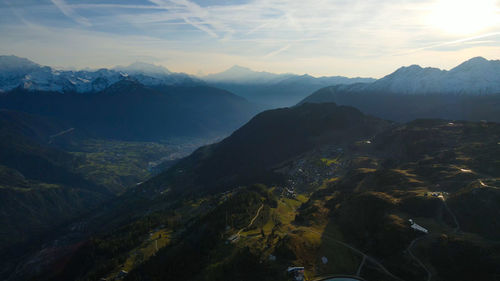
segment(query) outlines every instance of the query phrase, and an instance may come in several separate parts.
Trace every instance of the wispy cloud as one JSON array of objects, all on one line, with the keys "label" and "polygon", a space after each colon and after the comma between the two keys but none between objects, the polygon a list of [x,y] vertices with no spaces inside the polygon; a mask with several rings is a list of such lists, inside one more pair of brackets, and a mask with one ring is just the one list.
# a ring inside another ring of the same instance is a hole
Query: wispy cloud
[{"label": "wispy cloud", "polygon": [[275,56],[289,49],[289,48],[293,45],[290,44],[286,45],[265,55],[264,54],[263,58],[270,58]]},{"label": "wispy cloud", "polygon": [[76,13],[71,6],[66,3],[65,0],[51,0],[51,1],[62,13],[76,22],[82,25],[87,26],[91,26],[91,25],[90,21],[86,18]]},{"label": "wispy cloud", "polygon": [[183,20],[187,23],[195,27],[200,30],[205,32],[212,37],[217,38],[218,36],[212,29],[201,22],[197,19],[196,18],[192,20],[188,17],[184,17]]},{"label": "wispy cloud", "polygon": [[471,42],[475,42],[475,44],[486,43],[497,42],[495,41],[480,41],[477,39],[481,39],[500,36],[500,32],[493,32],[491,33],[483,34],[475,36],[463,38],[456,40],[455,40],[444,42],[433,44],[419,48],[408,50],[404,52],[395,54],[396,55],[405,55],[425,50],[433,49],[437,49],[441,47],[445,47],[450,46],[470,43]]},{"label": "wispy cloud", "polygon": [[[174,10],[176,15],[190,25],[206,33],[210,36],[214,38],[219,38],[218,32],[219,33],[233,32],[230,29],[217,19],[217,17],[206,9],[193,2],[186,0],[148,0],[158,6],[158,7],[163,8],[168,11]],[[173,8],[171,4],[176,5]]]},{"label": "wispy cloud", "polygon": [[[56,50],[51,57],[57,59],[62,42],[81,51],[78,57],[67,57],[66,64],[79,64],[95,57],[102,61],[113,58],[112,62],[122,59],[121,65],[129,63],[131,58],[137,59],[141,55],[161,58],[165,62],[168,56],[175,56],[167,61],[177,64],[167,66],[172,69],[213,72],[234,64],[253,66],[258,69],[285,72],[303,68],[302,72],[329,74],[381,75],[402,64],[427,62],[438,51],[440,60],[451,64],[469,56],[500,54],[499,25],[484,29],[470,36],[446,34],[424,21],[436,0],[320,0],[310,1],[288,0],[121,0],[72,0],[28,1],[0,0],[0,50],[14,51],[21,48],[26,53],[41,54],[32,34],[37,28],[48,29],[42,34],[50,34],[51,41],[47,40],[43,59],[50,54],[50,44]],[[65,26],[73,27],[71,36],[60,28]],[[103,41],[113,45],[109,48],[103,47]],[[16,13],[10,7],[6,1],[11,1]],[[81,45],[67,41],[70,37]],[[79,40],[82,35],[87,41]],[[107,42],[107,36],[114,39]]]}]

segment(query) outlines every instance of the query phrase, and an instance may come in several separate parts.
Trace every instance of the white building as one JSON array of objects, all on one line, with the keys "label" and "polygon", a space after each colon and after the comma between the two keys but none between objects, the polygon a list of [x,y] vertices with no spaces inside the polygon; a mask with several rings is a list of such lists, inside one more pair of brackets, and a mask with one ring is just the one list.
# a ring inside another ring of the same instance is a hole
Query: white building
[{"label": "white building", "polygon": [[428,230],[421,226],[417,224],[411,219],[409,219],[409,221],[412,229],[413,228],[415,230],[422,232],[426,234],[428,234]]}]

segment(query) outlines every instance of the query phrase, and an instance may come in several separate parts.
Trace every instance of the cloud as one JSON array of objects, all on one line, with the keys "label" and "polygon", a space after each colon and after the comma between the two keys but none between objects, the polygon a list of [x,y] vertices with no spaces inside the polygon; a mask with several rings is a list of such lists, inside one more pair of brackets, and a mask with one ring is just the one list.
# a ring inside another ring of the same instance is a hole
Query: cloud
[{"label": "cloud", "polygon": [[[17,2],[10,0],[19,13],[12,13],[10,7],[4,8],[0,0],[0,33],[3,39],[0,48],[11,52],[22,49],[25,54],[32,53],[40,57],[48,56],[56,60],[61,51],[59,46],[71,46],[79,50],[78,57],[67,56],[57,64],[83,64],[87,61],[107,63],[128,64],[131,57],[137,58],[141,55],[160,58],[176,64],[168,66],[174,70],[214,72],[235,64],[246,65],[259,69],[283,72],[306,72],[326,75],[330,73],[378,76],[399,65],[426,62],[432,59],[441,61],[441,57],[447,57],[445,66],[471,55],[484,55],[500,53],[498,26],[467,38],[443,33],[424,21],[435,0],[321,0],[310,1],[290,0],[247,0],[243,1],[211,0],[143,0],[139,1],[111,0],[52,0],[47,3],[33,0]],[[18,31],[23,28],[33,30],[40,28],[50,30],[50,40],[32,36],[33,32]],[[423,56],[437,53],[444,54],[428,59]],[[44,45],[43,55],[39,48],[39,39]],[[70,31],[60,30],[65,26],[74,26]],[[70,42],[68,38],[77,41],[79,45]],[[50,56],[51,46],[54,54]]]},{"label": "cloud", "polygon": [[86,18],[76,13],[71,6],[66,3],[65,0],[51,0],[51,1],[62,13],[76,22],[82,25],[87,26],[91,26],[91,25],[90,21]]},{"label": "cloud", "polygon": [[289,49],[289,48],[293,45],[289,44],[284,46],[283,47],[273,51],[269,53],[262,57],[265,58],[270,58],[275,56]]},{"label": "cloud", "polygon": [[196,19],[192,20],[187,17],[185,17],[183,18],[185,22],[199,29],[200,30],[205,32],[212,37],[217,38],[218,36],[214,31],[202,23],[196,21],[199,21]]},{"label": "cloud", "polygon": [[401,53],[395,54],[396,55],[404,55],[430,49],[438,49],[442,47],[456,46],[459,45],[464,44],[464,48],[468,46],[465,46],[472,42],[475,44],[480,44],[482,43],[486,45],[496,41],[480,41],[477,39],[481,39],[493,37],[498,37],[500,36],[500,32],[493,32],[491,33],[483,34],[475,36],[463,38],[456,40],[449,41],[430,45],[406,51]]},{"label": "cloud", "polygon": [[[193,2],[186,0],[171,0],[167,1],[163,0],[148,0],[152,3],[156,4],[158,7],[163,8],[168,11],[174,11],[174,13],[170,13],[170,15],[177,16],[185,22],[190,25],[200,30],[206,32],[210,36],[214,38],[219,38],[219,35],[216,33],[232,33],[232,30],[226,26],[221,22],[217,20],[217,16],[210,12],[206,9]],[[168,5],[171,3],[175,5],[175,6]]]}]

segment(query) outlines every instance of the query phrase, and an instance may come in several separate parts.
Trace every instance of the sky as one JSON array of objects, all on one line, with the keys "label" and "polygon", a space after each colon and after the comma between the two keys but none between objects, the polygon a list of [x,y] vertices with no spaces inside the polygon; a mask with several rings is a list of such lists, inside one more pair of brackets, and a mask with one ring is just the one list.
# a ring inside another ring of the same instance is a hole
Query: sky
[{"label": "sky", "polygon": [[53,0],[0,0],[0,54],[26,57],[40,64],[63,68],[95,68],[125,65],[139,61],[165,66],[172,71],[201,75],[222,71],[234,65],[241,65],[255,70],[282,73],[310,74],[316,76],[383,77],[401,66],[416,64],[449,69],[470,58],[480,56],[490,59],[500,59],[500,0],[253,0]]}]

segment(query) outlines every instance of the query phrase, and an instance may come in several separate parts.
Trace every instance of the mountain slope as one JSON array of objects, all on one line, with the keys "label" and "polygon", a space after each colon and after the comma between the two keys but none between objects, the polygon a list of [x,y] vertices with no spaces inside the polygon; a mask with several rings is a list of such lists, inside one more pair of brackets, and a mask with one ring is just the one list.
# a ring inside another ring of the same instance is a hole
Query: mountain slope
[{"label": "mountain slope", "polygon": [[352,89],[358,91],[384,92],[388,93],[403,94],[470,94],[474,95],[487,94],[495,94],[500,93],[500,60],[487,60],[481,57],[475,57],[448,71],[429,67],[425,68],[415,65],[400,68],[393,73],[382,78],[370,84],[358,85]]},{"label": "mountain slope", "polygon": [[[307,104],[286,114],[274,110],[260,117],[269,120],[270,127],[256,126],[255,130],[245,129],[253,134],[261,133],[267,141],[250,149],[253,157],[244,159],[264,167],[279,143],[295,155],[287,164],[271,169],[285,177],[278,187],[263,189],[276,196],[276,201],[266,199],[241,205],[250,208],[246,213],[255,213],[257,206],[263,206],[267,213],[258,216],[254,226],[240,231],[232,226],[227,214],[239,214],[229,205],[237,203],[241,196],[249,196],[246,188],[231,189],[218,195],[196,192],[214,207],[192,223],[184,235],[177,236],[176,243],[162,250],[127,276],[126,280],[160,280],[168,275],[188,280],[252,280],[256,272],[271,280],[288,280],[285,276],[278,274],[291,265],[304,266],[309,277],[357,272],[367,280],[420,280],[428,278],[427,270],[433,280],[473,279],[478,276],[485,280],[494,280],[500,263],[498,233],[500,205],[498,158],[499,148],[500,126],[494,123],[452,122],[441,120],[421,120],[382,128],[381,132],[366,139],[348,135],[339,142],[332,138],[325,142],[317,142],[313,149],[305,153],[275,139],[273,122],[278,114],[296,127],[285,127],[281,133],[288,132],[286,136],[300,139],[293,131],[310,137],[336,129],[328,126],[308,129],[310,124],[299,120],[309,120],[317,112],[326,113],[317,106]],[[245,165],[238,162],[239,156],[230,147],[249,150],[248,135],[241,133],[241,139],[233,135],[212,152],[202,151],[208,159],[213,157],[220,164],[209,172],[233,175],[248,174],[246,185],[263,180]],[[229,163],[243,165],[244,169],[230,169],[225,164],[222,145],[234,154]],[[410,219],[429,231],[427,235],[411,228]],[[209,165],[200,164],[191,177],[199,177]],[[245,266],[244,275],[230,269],[240,264],[243,258]],[[158,186],[168,186],[168,178],[150,181]],[[189,166],[178,166],[174,168],[189,173]],[[294,191],[295,197],[286,195],[289,189]],[[196,167],[200,157],[189,164]],[[192,263],[178,261],[196,261],[196,267]],[[344,108],[340,107],[335,111],[342,112]],[[327,257],[327,263],[322,261],[322,257]],[[310,105],[312,110],[305,110]]]},{"label": "mountain slope", "polygon": [[295,157],[322,145],[326,143],[343,144],[353,141],[371,137],[391,123],[365,115],[353,108],[340,106],[333,104],[305,104],[298,107],[273,110],[259,114],[229,137],[216,144],[200,148],[187,158],[181,161],[168,171],[145,184],[147,186],[173,181],[174,185],[179,183],[186,184],[183,188],[188,189],[189,185],[196,189],[201,188],[221,190],[230,188],[236,185],[246,183],[250,180],[255,182],[264,181],[279,181],[279,177],[272,170]]},{"label": "mountain slope", "polygon": [[489,61],[482,58],[474,58],[448,71],[431,68],[422,68],[416,65],[402,68],[391,74],[372,83],[365,83],[350,85],[342,85],[323,88],[304,99],[301,103],[314,102],[335,102],[339,104],[354,106],[367,113],[383,118],[399,121],[408,121],[418,118],[439,118],[477,121],[482,120],[500,121],[500,70],[500,61]]},{"label": "mountain slope", "polygon": [[[485,280],[493,280],[498,273],[500,247],[498,237],[500,187],[498,166],[500,127],[497,123],[452,122],[443,120],[418,120],[404,124],[395,124],[364,115],[355,109],[331,104],[305,104],[299,107],[263,112],[221,143],[200,149],[165,173],[141,185],[129,194],[131,198],[142,198],[145,209],[133,208],[136,214],[148,210],[147,214],[106,235],[98,235],[85,250],[76,255],[88,265],[89,272],[81,271],[75,275],[84,280],[122,276],[127,280],[162,280],[170,278],[186,280],[253,280],[258,276],[264,280],[290,280],[283,272],[290,266],[304,266],[308,278],[357,272],[366,280],[405,280],[414,281],[428,279],[443,281],[480,277]],[[429,231],[426,235],[412,228],[409,219]],[[268,186],[253,184],[265,181]],[[130,272],[125,277],[119,270]]]},{"label": "mountain slope", "polygon": [[[82,160],[66,152],[47,145],[50,136],[64,128],[59,124],[50,122],[44,118],[17,112],[1,110],[0,115],[0,215],[1,232],[0,241],[0,257],[8,264],[10,256],[19,256],[19,252],[38,246],[36,242],[43,241],[43,235],[67,222],[92,210],[107,200],[112,199],[112,194],[104,187],[87,180],[74,170]],[[3,264],[4,270],[8,270],[7,265]]]},{"label": "mountain slope", "polygon": [[258,111],[258,107],[237,96],[225,91],[205,86],[163,86],[149,87],[133,80],[122,80],[100,92],[87,94],[48,92],[34,92],[19,89],[0,95],[0,106],[6,108],[32,113],[62,120],[73,127],[84,130],[93,135],[99,137],[127,140],[162,140],[173,137],[215,137],[227,134],[242,124]]}]

